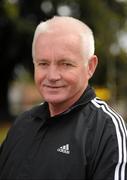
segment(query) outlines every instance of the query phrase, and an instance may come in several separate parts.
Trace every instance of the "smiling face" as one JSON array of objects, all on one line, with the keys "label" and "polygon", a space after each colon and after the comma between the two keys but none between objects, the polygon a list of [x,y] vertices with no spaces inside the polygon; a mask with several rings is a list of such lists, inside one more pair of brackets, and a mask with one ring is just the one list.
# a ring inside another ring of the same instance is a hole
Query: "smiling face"
[{"label": "smiling face", "polygon": [[[74,36],[70,34],[58,34],[46,33],[44,34],[40,34],[37,39],[35,45],[35,57],[34,61],[35,71],[35,82],[38,89],[40,93],[44,100],[48,102],[50,107],[53,106],[57,106],[57,107],[62,105],[64,110],[70,106],[79,99],[83,92],[86,88],[87,87],[89,78],[90,78],[89,67],[84,65],[85,61],[83,56],[83,52],[81,50],[81,46],[80,39],[78,36]],[[87,63],[87,58],[86,61]]]}]

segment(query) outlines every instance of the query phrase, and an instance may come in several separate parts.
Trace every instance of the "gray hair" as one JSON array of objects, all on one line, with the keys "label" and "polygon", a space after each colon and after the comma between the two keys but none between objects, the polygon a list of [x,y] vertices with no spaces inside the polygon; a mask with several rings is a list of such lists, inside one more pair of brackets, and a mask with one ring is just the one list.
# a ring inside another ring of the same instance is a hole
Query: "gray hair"
[{"label": "gray hair", "polygon": [[[54,30],[58,31],[57,25],[60,24],[60,26],[64,28],[65,30],[65,32],[69,25],[69,27],[74,27],[73,29],[71,28],[71,31],[77,32],[81,38],[82,47],[82,51],[86,58],[89,60],[92,55],[94,55],[95,47],[94,36],[92,30],[84,23],[79,20],[72,17],[62,16],[54,16],[54,17],[44,22],[41,22],[36,28],[34,35],[32,46],[32,56],[34,61],[35,55],[35,44],[37,37],[41,34],[43,34],[47,32],[53,32]],[[66,27],[64,26],[67,25]]]}]

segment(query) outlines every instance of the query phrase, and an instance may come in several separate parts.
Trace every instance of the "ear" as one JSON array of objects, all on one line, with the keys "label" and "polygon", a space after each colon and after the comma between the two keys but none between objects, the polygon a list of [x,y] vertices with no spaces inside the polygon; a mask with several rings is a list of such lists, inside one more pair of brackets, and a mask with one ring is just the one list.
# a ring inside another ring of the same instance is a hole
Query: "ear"
[{"label": "ear", "polygon": [[98,63],[98,59],[96,55],[93,55],[90,59],[88,63],[88,73],[89,79],[92,77],[96,69]]}]

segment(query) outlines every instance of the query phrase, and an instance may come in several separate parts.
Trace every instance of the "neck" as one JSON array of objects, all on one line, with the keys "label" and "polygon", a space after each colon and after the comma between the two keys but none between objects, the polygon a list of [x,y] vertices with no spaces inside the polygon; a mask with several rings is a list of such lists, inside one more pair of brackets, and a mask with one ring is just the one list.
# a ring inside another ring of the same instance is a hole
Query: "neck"
[{"label": "neck", "polygon": [[69,104],[68,106],[63,104],[61,105],[62,104],[57,104],[49,103],[49,109],[51,117],[52,117],[61,113],[67,110],[70,106]]},{"label": "neck", "polygon": [[71,97],[70,100],[64,102],[58,103],[48,103],[49,105],[49,109],[51,117],[52,117],[61,113],[65,111],[71,107],[81,96],[83,92],[83,90],[81,93],[76,96],[75,94],[74,97]]}]

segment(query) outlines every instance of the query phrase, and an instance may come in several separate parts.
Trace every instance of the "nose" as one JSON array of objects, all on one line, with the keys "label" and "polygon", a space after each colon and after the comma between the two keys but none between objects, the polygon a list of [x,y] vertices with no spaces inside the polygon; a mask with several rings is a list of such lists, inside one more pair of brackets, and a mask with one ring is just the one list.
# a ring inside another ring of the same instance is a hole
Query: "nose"
[{"label": "nose", "polygon": [[60,80],[61,76],[60,73],[60,69],[59,71],[58,67],[55,66],[57,65],[50,65],[50,67],[48,69],[47,77],[49,81],[53,81],[52,82]]}]

